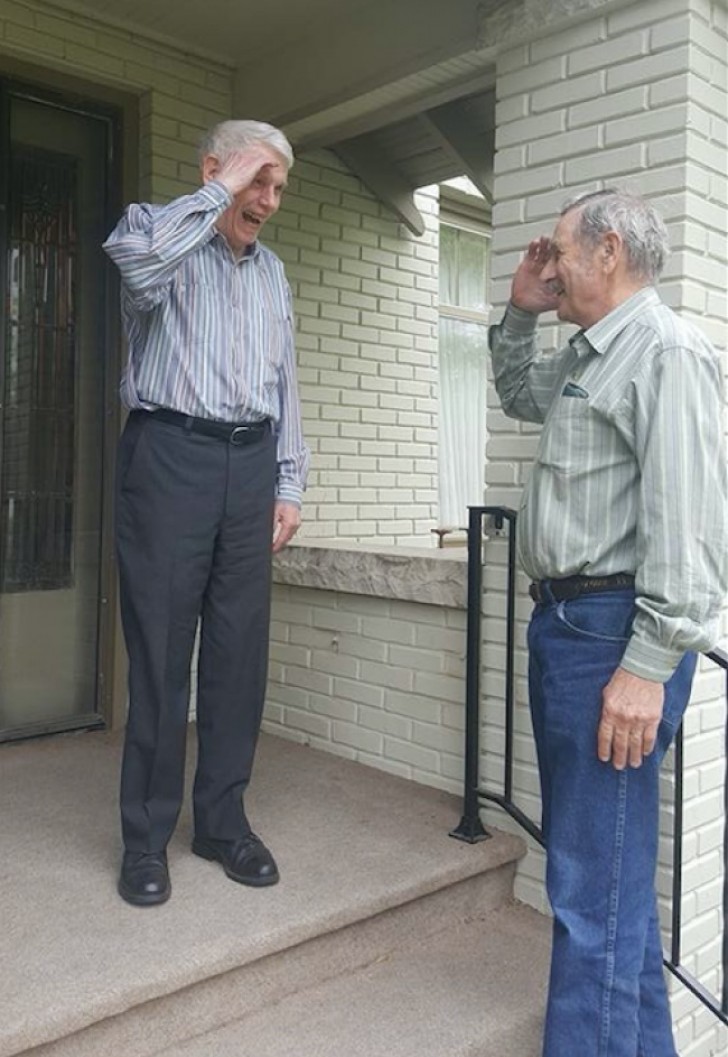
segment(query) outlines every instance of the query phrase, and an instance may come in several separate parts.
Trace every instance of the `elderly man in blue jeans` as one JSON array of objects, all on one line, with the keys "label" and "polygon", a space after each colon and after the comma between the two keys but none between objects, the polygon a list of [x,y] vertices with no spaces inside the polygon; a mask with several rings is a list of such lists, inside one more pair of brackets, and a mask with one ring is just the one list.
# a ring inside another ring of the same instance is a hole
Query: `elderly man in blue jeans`
[{"label": "elderly man in blue jeans", "polygon": [[[506,415],[543,424],[536,461],[523,495],[518,526],[520,560],[530,578],[535,607],[529,628],[529,689],[542,792],[548,892],[554,915],[552,958],[543,1057],[676,1057],[664,977],[654,881],[658,842],[659,766],[688,705],[697,652],[714,646],[727,583],[726,464],[722,430],[722,369],[707,338],[663,304],[654,287],[668,253],[667,233],[660,217],[641,197],[607,189],[580,197],[564,209],[552,237],[533,239],[513,278],[510,300],[502,322],[490,329],[490,343],[497,390]],[[549,310],[580,328],[561,352],[542,356],[536,346],[537,315]]]}]

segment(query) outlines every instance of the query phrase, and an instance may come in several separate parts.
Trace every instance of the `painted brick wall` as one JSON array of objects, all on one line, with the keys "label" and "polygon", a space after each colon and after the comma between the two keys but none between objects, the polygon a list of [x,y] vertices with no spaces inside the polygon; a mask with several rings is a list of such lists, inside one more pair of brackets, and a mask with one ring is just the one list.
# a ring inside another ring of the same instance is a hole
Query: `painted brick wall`
[{"label": "painted brick wall", "polygon": [[[437,524],[437,194],[431,190],[417,196],[428,227],[424,238],[414,238],[328,151],[297,160],[282,211],[266,229],[265,239],[285,261],[294,292],[298,331],[297,343],[306,432],[313,454],[313,470],[306,499],[304,535],[430,543],[429,530]],[[140,197],[160,202],[188,191],[199,183],[195,150],[204,129],[230,115],[233,71],[83,16],[58,12],[32,0],[0,0],[0,52],[131,92],[140,98]]]},{"label": "painted brick wall", "polygon": [[[728,196],[726,169],[726,7],[710,0],[645,0],[613,9],[564,30],[508,50],[498,59],[492,301],[501,307],[507,299],[512,273],[530,237],[551,231],[559,208],[570,195],[613,183],[638,189],[655,201],[668,223],[674,250],[660,290],[668,304],[695,319],[718,347],[725,347],[728,306],[726,295],[726,203]],[[722,723],[721,680],[707,660],[702,666],[686,721],[684,963],[718,994],[721,856]],[[487,480],[489,501],[515,506],[534,455],[536,429],[506,420],[491,387]],[[685,1057],[728,1054],[727,1035],[683,988],[673,989],[679,1051]],[[523,807],[538,814],[538,786],[526,711],[525,629],[529,608],[526,599],[518,612],[518,753],[515,779]],[[519,876],[519,895],[538,906],[542,899],[543,858],[536,851],[528,856]],[[669,760],[664,777],[665,805],[659,883],[664,921],[668,923],[669,794],[672,781]],[[556,346],[569,333],[547,323],[540,334],[545,348]],[[494,699],[486,704],[485,723],[496,727]],[[500,668],[498,643],[493,642],[493,679]],[[485,758],[485,773],[497,771],[497,758]],[[496,596],[487,603],[497,610]]]},{"label": "painted brick wall", "polygon": [[188,191],[198,182],[195,154],[196,144],[207,127],[230,115],[233,69],[180,52],[154,40],[147,40],[125,30],[31,0],[0,0],[0,52],[45,68],[49,68],[129,92],[139,97],[141,198],[163,201]]},{"label": "painted brick wall", "polygon": [[279,585],[274,588],[271,658],[264,729],[398,775],[456,793],[462,792],[464,711],[465,611],[365,596]]},{"label": "painted brick wall", "polygon": [[297,348],[305,433],[312,450],[312,469],[300,537],[378,539],[383,543],[430,542],[429,530],[437,525],[437,195],[434,189],[417,194],[417,203],[428,225],[424,236],[415,239],[330,152],[320,151],[296,160],[282,208],[266,227],[264,240],[282,257],[292,286],[297,317]]}]

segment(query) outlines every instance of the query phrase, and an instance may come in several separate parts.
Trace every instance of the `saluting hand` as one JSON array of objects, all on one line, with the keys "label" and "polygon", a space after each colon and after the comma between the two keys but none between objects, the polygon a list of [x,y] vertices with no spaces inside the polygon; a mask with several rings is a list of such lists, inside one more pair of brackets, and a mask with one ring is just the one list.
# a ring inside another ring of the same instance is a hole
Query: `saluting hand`
[{"label": "saluting hand", "polygon": [[542,279],[541,274],[552,253],[551,239],[543,236],[530,242],[526,252],[513,277],[510,300],[514,306],[535,314],[556,309],[558,302],[558,297],[549,282]]},{"label": "saluting hand", "polygon": [[280,169],[281,178],[285,177],[286,168],[282,158],[271,148],[260,142],[233,153],[222,163],[213,155],[207,156],[203,162],[203,175],[205,182],[213,179],[225,186],[233,196],[251,185],[261,170],[265,168]]}]

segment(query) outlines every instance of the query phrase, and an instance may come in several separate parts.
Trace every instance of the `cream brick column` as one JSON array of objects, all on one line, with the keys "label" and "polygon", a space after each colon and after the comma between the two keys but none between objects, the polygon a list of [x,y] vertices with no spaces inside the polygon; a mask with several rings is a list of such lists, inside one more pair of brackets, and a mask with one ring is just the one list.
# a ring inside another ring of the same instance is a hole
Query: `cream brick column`
[{"label": "cream brick column", "polygon": [[312,449],[312,471],[304,505],[303,538],[378,539],[381,543],[431,542],[430,529],[437,525],[437,406],[438,200],[436,187],[417,193],[417,205],[427,224],[423,238],[413,237],[330,152],[320,151],[296,160],[281,210],[266,227],[263,238],[282,258],[294,293],[300,387],[303,401],[305,434]]},{"label": "cream brick column", "polygon": [[[727,102],[727,16],[723,0],[642,0],[621,5],[590,3],[591,16],[514,45],[501,52],[497,65],[497,112],[492,299],[497,306],[506,303],[511,276],[530,237],[551,231],[561,203],[573,194],[616,184],[643,192],[659,207],[668,224],[674,252],[661,285],[662,296],[673,308],[690,317],[724,350],[726,342],[728,253]],[[707,661],[701,664],[686,722],[686,773],[683,961],[714,994],[719,994],[719,951],[723,764],[721,731],[725,720],[721,678]],[[487,502],[516,506],[535,451],[535,430],[506,420],[491,389],[488,422]],[[538,786],[527,712],[525,629],[530,607],[523,594],[518,603],[519,626],[517,752],[515,779],[521,806],[538,817]],[[673,989],[679,1051],[685,1057],[727,1054],[726,1034],[683,988]],[[502,691],[499,643],[486,642],[486,698],[484,736],[497,746],[502,728],[498,701]],[[665,922],[669,924],[670,764],[665,773],[664,833],[658,882]],[[518,891],[523,899],[543,906],[543,856],[533,851],[521,868]],[[490,579],[494,592],[485,602],[493,627],[501,610],[502,544],[489,544]],[[545,347],[555,347],[569,332],[546,319],[540,333]],[[497,755],[485,749],[483,770],[494,779],[499,773]],[[501,814],[488,810],[488,821],[505,824]]]}]

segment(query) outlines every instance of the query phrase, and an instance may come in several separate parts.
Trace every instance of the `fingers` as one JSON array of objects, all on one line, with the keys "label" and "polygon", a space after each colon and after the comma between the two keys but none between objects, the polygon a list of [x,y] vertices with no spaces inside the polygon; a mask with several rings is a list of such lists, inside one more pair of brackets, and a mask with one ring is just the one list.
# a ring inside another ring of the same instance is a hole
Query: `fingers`
[{"label": "fingers", "polygon": [[280,552],[288,544],[295,534],[296,528],[292,526],[285,526],[280,524],[275,527],[272,548],[274,554]]},{"label": "fingers", "polygon": [[664,700],[664,688],[662,684],[635,676],[619,667],[603,692],[603,703],[597,738],[597,755],[604,764],[610,762],[615,769],[621,770],[628,766],[639,767],[655,746]]},{"label": "fingers", "polygon": [[546,264],[551,255],[551,240],[545,236],[541,236],[531,241],[527,249],[526,256],[528,261],[536,265],[540,268]]},{"label": "fingers", "polygon": [[634,768],[640,767],[644,759],[652,752],[655,744],[655,731],[651,728],[643,727],[631,728],[627,726],[617,726],[603,719],[600,724],[598,736],[598,758],[605,763],[611,763],[616,770],[623,770],[627,766]]},{"label": "fingers", "polygon": [[558,307],[558,297],[547,279],[541,277],[552,253],[552,242],[545,235],[533,240],[529,243],[525,254],[514,275],[511,290],[511,303],[520,308],[536,314],[553,310]]},{"label": "fingers", "polygon": [[204,159],[207,164],[206,175],[222,183],[234,194],[249,186],[263,168],[279,166],[283,169],[282,161],[273,149],[261,143],[257,143],[231,154],[223,163],[215,158]]},{"label": "fingers", "polygon": [[274,554],[282,550],[291,540],[300,526],[301,518],[300,509],[292,503],[281,503],[276,504],[274,516],[274,527],[272,549]]}]

